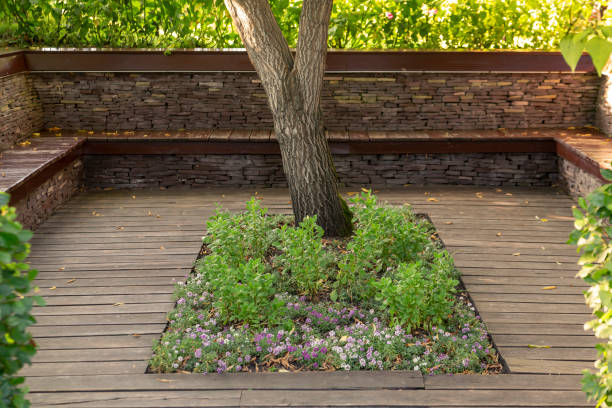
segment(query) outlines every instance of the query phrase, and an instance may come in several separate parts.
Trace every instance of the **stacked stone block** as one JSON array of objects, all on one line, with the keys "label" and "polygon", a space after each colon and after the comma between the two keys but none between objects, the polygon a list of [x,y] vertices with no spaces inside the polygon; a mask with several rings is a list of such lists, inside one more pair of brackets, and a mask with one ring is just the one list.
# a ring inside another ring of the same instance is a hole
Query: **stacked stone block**
[{"label": "stacked stone block", "polygon": [[[426,73],[400,72],[396,73],[358,73],[330,75],[325,77],[322,101],[325,125],[329,130],[384,130],[528,128],[578,126],[594,123],[599,82],[593,74],[537,73]],[[45,127],[58,126],[69,129],[122,130],[150,129],[165,130],[213,128],[250,129],[271,129],[273,125],[265,93],[255,73],[32,73],[35,88],[40,96],[44,109]]]},{"label": "stacked stone block", "polygon": [[[552,153],[494,153],[463,153],[452,154],[335,155],[334,160],[340,183],[346,186],[396,187],[405,184],[456,184],[500,186],[504,185],[549,186],[557,181],[557,156]],[[113,187],[117,188],[225,186],[245,186],[286,187],[286,181],[282,168],[281,156],[275,155],[86,155],[85,185],[90,188]]]},{"label": "stacked stone block", "polygon": [[37,131],[42,127],[43,120],[42,115],[42,110],[39,99],[33,88],[32,79],[27,73],[20,73],[0,78],[0,150],[6,149],[13,145],[16,141]]}]

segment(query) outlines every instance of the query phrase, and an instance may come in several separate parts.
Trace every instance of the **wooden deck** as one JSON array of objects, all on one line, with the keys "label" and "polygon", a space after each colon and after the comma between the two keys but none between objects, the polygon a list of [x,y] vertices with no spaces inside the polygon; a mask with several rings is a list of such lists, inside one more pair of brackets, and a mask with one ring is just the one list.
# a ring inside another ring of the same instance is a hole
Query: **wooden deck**
[{"label": "wooden deck", "polygon": [[[573,407],[590,406],[580,388],[580,370],[593,366],[595,338],[581,329],[590,314],[581,294],[586,285],[573,277],[577,271],[575,250],[564,243],[572,228],[571,199],[550,189],[534,189],[478,187],[408,187],[398,190],[378,192],[381,199],[397,204],[411,203],[416,211],[429,214],[463,275],[463,279],[512,374],[493,376],[422,376],[413,373],[381,372],[272,374],[168,375],[144,374],[152,343],[165,328],[165,315],[171,308],[172,280],[185,279],[201,243],[205,219],[213,213],[217,202],[232,210],[239,210],[255,191],[237,190],[98,191],[78,195],[40,227],[34,236],[30,261],[40,272],[37,283],[49,306],[34,309],[38,323],[31,329],[40,348],[33,365],[24,369],[33,406],[124,407],[239,406],[336,406]],[[265,205],[274,211],[290,212],[288,194],[283,190],[259,190]],[[547,346],[551,348],[533,348],[528,345]]]}]

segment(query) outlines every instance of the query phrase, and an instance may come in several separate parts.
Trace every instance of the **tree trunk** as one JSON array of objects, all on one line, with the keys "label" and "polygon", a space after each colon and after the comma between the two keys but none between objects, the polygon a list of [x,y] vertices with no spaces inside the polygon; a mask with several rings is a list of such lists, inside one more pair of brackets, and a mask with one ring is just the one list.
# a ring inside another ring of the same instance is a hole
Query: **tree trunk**
[{"label": "tree trunk", "polygon": [[251,60],[261,79],[273,116],[276,136],[280,146],[284,170],[289,186],[296,222],[300,222],[307,215],[317,215],[317,223],[324,229],[326,236],[347,236],[352,232],[351,214],[338,191],[337,178],[322,121],[320,97],[322,87],[327,47],[327,34],[330,14],[333,0],[304,0],[300,24],[295,60],[266,0],[224,0]]}]

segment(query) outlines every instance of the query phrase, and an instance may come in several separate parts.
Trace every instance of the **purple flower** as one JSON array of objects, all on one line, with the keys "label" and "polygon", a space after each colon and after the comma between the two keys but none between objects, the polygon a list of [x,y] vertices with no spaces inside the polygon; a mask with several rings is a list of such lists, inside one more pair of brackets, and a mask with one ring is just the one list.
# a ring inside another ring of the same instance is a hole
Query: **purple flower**
[{"label": "purple flower", "polygon": [[197,358],[201,358],[202,354],[202,350],[199,348],[195,350],[194,355]]},{"label": "purple flower", "polygon": [[235,367],[237,372],[242,371],[242,366],[240,365],[238,365]]},{"label": "purple flower", "polygon": [[392,20],[394,17],[394,15],[390,12],[385,12],[385,15],[387,19]]},{"label": "purple flower", "polygon": [[178,299],[177,304],[184,304],[186,302],[185,298],[181,297],[182,298]]}]

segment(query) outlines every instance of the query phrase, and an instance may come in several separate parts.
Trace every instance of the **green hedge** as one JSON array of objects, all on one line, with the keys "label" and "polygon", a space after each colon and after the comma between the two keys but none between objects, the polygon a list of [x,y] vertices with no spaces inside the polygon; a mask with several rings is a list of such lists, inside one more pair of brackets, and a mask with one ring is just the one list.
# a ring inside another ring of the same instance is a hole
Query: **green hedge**
[{"label": "green hedge", "polygon": [[28,242],[32,235],[31,231],[23,230],[21,225],[16,221],[15,209],[8,206],[9,195],[5,193],[0,193],[0,267],[2,271],[0,278],[0,407],[28,407],[29,403],[25,398],[27,389],[20,387],[25,378],[15,375],[25,364],[29,364],[31,357],[35,354],[36,346],[26,328],[36,322],[30,313],[33,303],[43,304],[42,298],[35,296],[27,296],[31,288],[31,281],[35,278],[37,271],[31,269],[24,261],[30,250]]},{"label": "green hedge", "polygon": [[[550,49],[558,47],[560,39],[569,30],[571,22],[589,17],[592,6],[591,2],[555,0],[368,0],[335,0],[329,31],[329,47],[343,49],[394,48],[417,49]],[[0,44],[19,45],[122,47],[197,47],[218,48],[241,47],[240,39],[234,30],[222,0],[83,0],[1,0],[0,5]],[[290,46],[296,46],[301,0],[271,0],[273,10]]]},{"label": "green hedge", "polygon": [[[594,330],[596,336],[606,342],[597,345],[598,359],[595,364],[596,372],[585,370],[582,382],[584,390],[590,399],[597,401],[597,406],[612,406],[612,373],[609,368],[612,364],[612,288],[610,283],[612,279],[612,184],[607,184],[590,193],[585,199],[579,198],[579,204],[582,210],[574,208],[575,228],[570,237],[569,243],[577,245],[581,254],[579,262],[581,269],[578,275],[592,286],[585,294],[587,304],[592,308],[595,319],[585,324],[585,329],[590,328]],[[602,175],[612,182],[612,170],[602,170]]]}]

